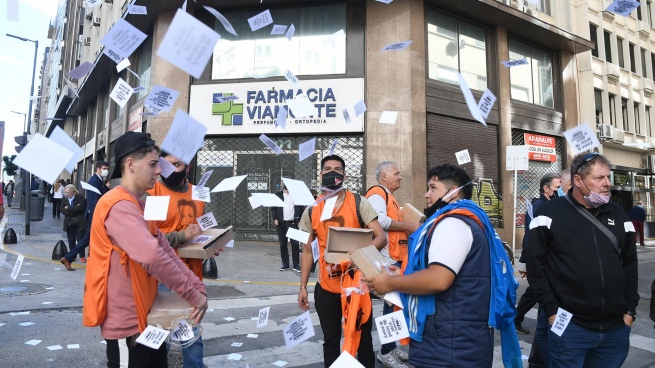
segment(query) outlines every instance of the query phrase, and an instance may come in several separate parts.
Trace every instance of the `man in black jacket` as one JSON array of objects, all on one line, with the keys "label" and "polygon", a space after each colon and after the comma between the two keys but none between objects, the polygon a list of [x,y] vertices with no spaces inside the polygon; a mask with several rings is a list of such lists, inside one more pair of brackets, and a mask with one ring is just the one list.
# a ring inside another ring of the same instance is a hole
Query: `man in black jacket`
[{"label": "man in black jacket", "polygon": [[[282,264],[280,271],[286,271],[290,269],[289,265],[288,242],[286,234],[289,228],[298,229],[298,224],[304,210],[304,206],[295,206],[291,197],[284,183],[282,181],[283,190],[275,193],[285,204],[285,207],[272,207],[271,212],[278,233]],[[299,242],[291,238],[293,270],[300,274],[299,251]]]},{"label": "man in black jacket", "polygon": [[554,329],[550,329],[548,339],[551,367],[600,367],[605,368],[620,367],[627,357],[629,346],[629,336],[639,298],[637,291],[638,269],[633,226],[622,207],[610,202],[610,162],[597,152],[575,156],[571,170],[573,185],[567,196],[549,201],[542,205],[531,222],[527,266],[528,281],[535,295]]}]

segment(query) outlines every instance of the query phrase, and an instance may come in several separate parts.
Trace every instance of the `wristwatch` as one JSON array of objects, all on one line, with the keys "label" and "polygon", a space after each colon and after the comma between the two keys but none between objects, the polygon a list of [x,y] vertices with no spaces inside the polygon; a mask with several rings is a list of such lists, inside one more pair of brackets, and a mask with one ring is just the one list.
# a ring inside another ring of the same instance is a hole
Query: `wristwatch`
[{"label": "wristwatch", "polygon": [[633,319],[633,323],[636,319],[636,313],[631,311],[627,311],[624,313],[632,317]]}]

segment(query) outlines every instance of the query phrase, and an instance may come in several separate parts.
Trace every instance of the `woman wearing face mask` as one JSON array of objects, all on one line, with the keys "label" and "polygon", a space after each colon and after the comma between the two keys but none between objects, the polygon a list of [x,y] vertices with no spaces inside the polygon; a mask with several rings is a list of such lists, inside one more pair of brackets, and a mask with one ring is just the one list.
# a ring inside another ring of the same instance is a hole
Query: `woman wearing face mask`
[{"label": "woman wearing face mask", "polygon": [[[63,227],[64,231],[66,231],[69,245],[69,249],[75,248],[77,241],[81,240],[85,232],[87,224],[84,218],[84,214],[86,210],[87,202],[85,198],[81,195],[80,195],[75,186],[68,184],[63,190],[65,198],[60,199],[61,205],[61,213],[63,213],[65,217]],[[86,262],[84,249],[79,253],[82,264]]]}]

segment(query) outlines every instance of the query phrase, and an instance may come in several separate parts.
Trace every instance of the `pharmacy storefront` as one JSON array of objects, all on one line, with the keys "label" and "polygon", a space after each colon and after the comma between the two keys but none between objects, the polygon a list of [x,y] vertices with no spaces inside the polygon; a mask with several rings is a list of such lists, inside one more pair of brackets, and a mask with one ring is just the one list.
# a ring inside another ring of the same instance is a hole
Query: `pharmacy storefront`
[{"label": "pharmacy storefront", "polygon": [[[204,147],[198,152],[197,161],[196,180],[206,171],[213,170],[208,186],[213,187],[225,178],[240,175],[247,175],[247,179],[233,192],[211,193],[211,203],[207,203],[207,210],[214,213],[219,225],[234,225],[242,239],[275,239],[275,228],[268,208],[251,208],[248,199],[252,193],[274,193],[281,190],[280,178],[285,177],[304,181],[316,195],[320,186],[319,178],[320,162],[332,150],[346,161],[346,187],[357,192],[364,191],[365,170],[363,149],[364,143],[364,115],[355,116],[354,106],[364,99],[364,78],[344,78],[340,79],[301,80],[296,86],[287,81],[275,81],[244,83],[197,84],[191,86],[189,114],[208,127]],[[308,99],[315,109],[314,115],[306,117],[294,113],[287,101],[304,97]],[[315,139],[314,154],[300,161],[298,145]],[[263,133],[283,150],[278,156],[259,139]]]}]

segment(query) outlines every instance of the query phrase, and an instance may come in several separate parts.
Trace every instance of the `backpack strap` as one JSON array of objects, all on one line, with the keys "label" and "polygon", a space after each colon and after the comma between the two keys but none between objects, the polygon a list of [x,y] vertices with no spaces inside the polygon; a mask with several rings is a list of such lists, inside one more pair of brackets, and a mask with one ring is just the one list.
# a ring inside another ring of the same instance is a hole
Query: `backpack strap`
[{"label": "backpack strap", "polygon": [[[357,193],[352,193],[355,197],[356,210],[358,221],[360,225],[361,228],[366,228],[366,225],[365,225],[361,216],[360,211],[361,196]],[[312,218],[312,209],[311,205],[308,209],[308,214],[311,221]]]},{"label": "backpack strap", "polygon": [[588,220],[600,230],[610,241],[613,245],[617,253],[621,254],[619,245],[616,237],[610,230],[587,211],[582,209],[578,206],[574,204],[567,194],[565,197],[570,205],[584,217]]},{"label": "backpack strap", "polygon": [[373,188],[378,187],[385,193],[385,204],[388,203],[388,193],[386,189],[383,186],[379,185],[374,185],[367,190],[366,195],[368,198],[368,194]]}]

